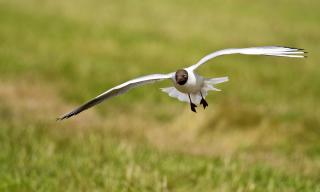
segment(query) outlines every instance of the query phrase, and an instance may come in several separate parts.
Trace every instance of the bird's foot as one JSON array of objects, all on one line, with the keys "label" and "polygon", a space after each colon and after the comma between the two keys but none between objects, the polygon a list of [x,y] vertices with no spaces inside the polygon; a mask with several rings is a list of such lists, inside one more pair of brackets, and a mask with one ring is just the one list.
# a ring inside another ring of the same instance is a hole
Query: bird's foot
[{"label": "bird's foot", "polygon": [[192,111],[196,113],[196,107],[197,107],[194,103],[190,103],[191,109]]},{"label": "bird's foot", "polygon": [[204,110],[208,105],[208,104],[205,99],[202,98],[200,102],[200,105],[203,105]]}]

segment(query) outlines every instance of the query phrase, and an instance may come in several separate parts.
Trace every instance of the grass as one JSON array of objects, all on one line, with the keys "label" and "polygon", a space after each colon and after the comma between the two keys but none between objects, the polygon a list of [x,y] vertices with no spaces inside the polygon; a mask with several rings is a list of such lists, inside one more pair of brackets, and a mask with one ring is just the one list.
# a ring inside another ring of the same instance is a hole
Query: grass
[{"label": "grass", "polygon": [[[238,1],[211,1],[207,0],[200,2],[174,0],[136,2],[131,0],[119,1],[80,0],[58,1],[16,0],[6,1],[0,0],[0,157],[0,191],[313,191],[320,191],[320,104],[319,47],[319,2],[315,0],[305,2],[292,0],[258,2]],[[219,87],[224,91],[208,95],[209,108],[196,114],[191,113],[188,105],[175,100],[160,92],[158,88],[169,86],[170,82],[162,82],[153,86],[142,87],[91,109],[68,121],[54,122],[56,117],[109,88],[119,83],[140,75],[161,72],[165,73],[190,65],[208,53],[222,48],[256,46],[262,45],[283,45],[305,48],[309,53],[308,59],[297,59],[230,55],[225,57],[217,58],[201,68],[199,72],[207,77],[229,76],[231,81]]]}]

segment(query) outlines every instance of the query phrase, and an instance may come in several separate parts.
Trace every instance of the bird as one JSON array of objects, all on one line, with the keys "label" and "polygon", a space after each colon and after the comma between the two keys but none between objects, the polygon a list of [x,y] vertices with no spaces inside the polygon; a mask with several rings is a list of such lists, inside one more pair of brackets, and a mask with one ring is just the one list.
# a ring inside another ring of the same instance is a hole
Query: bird
[{"label": "bird", "polygon": [[71,111],[57,118],[57,120],[62,120],[67,119],[80,113],[104,101],[127,92],[131,89],[144,85],[166,80],[171,80],[173,87],[161,88],[162,91],[166,93],[171,97],[176,98],[181,101],[189,103],[191,111],[196,112],[197,105],[202,105],[204,109],[209,106],[205,98],[209,91],[221,91],[214,85],[229,81],[228,76],[215,78],[206,78],[198,74],[196,70],[206,62],[218,56],[234,54],[255,55],[276,56],[281,57],[302,58],[306,57],[304,49],[280,46],[261,46],[263,47],[233,48],[225,49],[216,51],[207,55],[191,66],[185,68],[179,69],[175,72],[164,74],[153,74],[140,77],[130,80],[114,87],[106,91]]}]

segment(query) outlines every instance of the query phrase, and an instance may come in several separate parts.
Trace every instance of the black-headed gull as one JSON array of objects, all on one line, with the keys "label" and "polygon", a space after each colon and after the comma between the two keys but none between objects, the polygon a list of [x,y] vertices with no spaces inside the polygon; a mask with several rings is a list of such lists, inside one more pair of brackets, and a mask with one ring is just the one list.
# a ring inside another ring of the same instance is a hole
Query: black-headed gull
[{"label": "black-headed gull", "polygon": [[155,74],[144,76],[131,80],[112,88],[101,94],[77,108],[56,119],[61,120],[69,118],[89,108],[115,96],[125,93],[131,89],[139,86],[167,79],[171,79],[174,87],[162,88],[162,91],[166,92],[170,96],[176,98],[181,101],[190,103],[191,109],[194,113],[196,110],[197,104],[203,105],[204,109],[209,105],[204,98],[205,98],[210,90],[217,91],[221,91],[213,86],[228,81],[228,77],[212,78],[205,78],[197,74],[195,70],[200,66],[209,60],[222,55],[234,54],[257,55],[277,56],[288,57],[303,58],[305,53],[302,49],[286,47],[272,46],[266,46],[264,47],[238,48],[225,49],[214,52],[204,57],[198,63],[186,68],[177,70],[176,72],[165,74]]}]

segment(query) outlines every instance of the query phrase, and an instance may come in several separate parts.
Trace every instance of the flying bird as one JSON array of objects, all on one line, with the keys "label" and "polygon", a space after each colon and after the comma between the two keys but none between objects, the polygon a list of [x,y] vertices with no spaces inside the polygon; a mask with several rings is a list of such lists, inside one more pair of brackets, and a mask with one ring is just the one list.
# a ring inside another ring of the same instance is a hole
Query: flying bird
[{"label": "flying bird", "polygon": [[130,89],[147,84],[153,83],[164,80],[171,80],[173,85],[172,87],[162,88],[162,91],[167,93],[171,97],[177,98],[180,101],[189,103],[192,111],[196,112],[197,105],[202,105],[204,109],[209,105],[205,99],[205,98],[210,90],[215,91],[221,91],[215,87],[215,85],[228,81],[228,77],[208,78],[203,77],[196,73],[196,70],[202,65],[208,61],[218,56],[233,54],[258,55],[301,58],[305,57],[305,52],[303,49],[277,46],[266,46],[262,47],[238,48],[225,49],[214,52],[204,57],[195,64],[187,68],[179,69],[175,72],[164,74],[156,74],[148,75],[133,79],[112,88],[92,99],[75,109],[61,116],[56,120],[63,120],[76,115],[87,109],[92,107],[102,102],[103,101],[128,92]]}]

